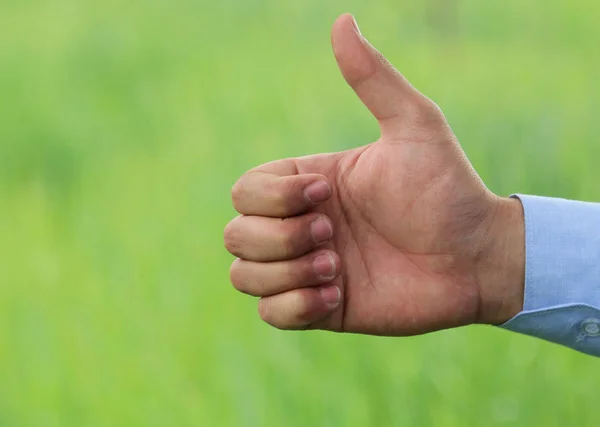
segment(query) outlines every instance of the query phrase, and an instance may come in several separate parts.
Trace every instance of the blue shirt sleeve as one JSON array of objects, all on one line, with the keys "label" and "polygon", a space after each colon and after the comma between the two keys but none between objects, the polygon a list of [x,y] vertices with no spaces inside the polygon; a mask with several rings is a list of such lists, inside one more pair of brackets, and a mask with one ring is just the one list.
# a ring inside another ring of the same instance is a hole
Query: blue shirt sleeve
[{"label": "blue shirt sleeve", "polygon": [[600,204],[533,196],[515,195],[523,204],[525,216],[525,241],[526,249],[524,310],[500,327],[505,329],[551,341],[591,355],[600,356]]}]

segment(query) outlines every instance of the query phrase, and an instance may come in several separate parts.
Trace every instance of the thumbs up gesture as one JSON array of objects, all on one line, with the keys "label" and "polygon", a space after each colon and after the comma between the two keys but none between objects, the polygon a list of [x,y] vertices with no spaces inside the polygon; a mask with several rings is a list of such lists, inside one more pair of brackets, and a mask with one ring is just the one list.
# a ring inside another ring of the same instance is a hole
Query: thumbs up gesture
[{"label": "thumbs up gesture", "polygon": [[260,298],[258,305],[260,315],[264,321],[280,329],[318,329],[379,335],[404,336],[475,323],[500,324],[521,311],[523,302],[524,248],[523,213],[519,200],[499,197],[488,190],[470,164],[438,106],[419,92],[362,36],[352,16],[343,14],[334,24],[332,35],[333,50],[344,78],[379,122],[382,137],[373,143],[347,151],[274,161],[251,170],[242,176],[232,189],[233,205],[240,214],[227,225],[224,235],[226,249],[237,257],[230,267],[231,282],[239,291]]}]

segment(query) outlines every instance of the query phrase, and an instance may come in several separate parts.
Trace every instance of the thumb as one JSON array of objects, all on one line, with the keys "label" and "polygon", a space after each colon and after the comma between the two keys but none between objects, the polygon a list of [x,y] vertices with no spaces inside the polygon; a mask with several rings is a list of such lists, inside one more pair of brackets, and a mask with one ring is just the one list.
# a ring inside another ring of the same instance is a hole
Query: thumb
[{"label": "thumb", "polygon": [[382,133],[391,132],[407,119],[415,116],[427,103],[428,99],[417,91],[362,35],[352,15],[344,14],[337,19],[332,29],[332,44],[335,56],[341,71],[346,81],[353,89],[379,122]]}]

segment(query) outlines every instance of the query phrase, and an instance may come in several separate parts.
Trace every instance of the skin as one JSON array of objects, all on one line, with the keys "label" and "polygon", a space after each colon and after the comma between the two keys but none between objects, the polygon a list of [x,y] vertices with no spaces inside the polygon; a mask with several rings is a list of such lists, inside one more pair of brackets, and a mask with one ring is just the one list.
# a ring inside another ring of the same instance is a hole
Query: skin
[{"label": "skin", "polygon": [[517,314],[523,307],[524,245],[523,211],[519,200],[499,197],[489,191],[473,169],[438,106],[419,92],[374,49],[361,34],[352,16],[344,14],[335,22],[332,33],[333,50],[343,76],[380,124],[381,136],[378,141],[359,148],[341,152],[278,160],[252,169],[241,177],[232,189],[233,205],[240,214],[227,225],[224,235],[226,249],[237,257],[230,269],[231,281],[239,291],[259,297],[259,313],[264,321],[280,329],[317,329],[378,335],[405,336],[476,323],[500,324]]}]

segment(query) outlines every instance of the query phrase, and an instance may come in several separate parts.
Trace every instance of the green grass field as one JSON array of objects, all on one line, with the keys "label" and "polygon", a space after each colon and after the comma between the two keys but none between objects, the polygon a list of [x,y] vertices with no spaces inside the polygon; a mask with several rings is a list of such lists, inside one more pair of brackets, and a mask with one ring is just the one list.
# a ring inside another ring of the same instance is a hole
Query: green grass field
[{"label": "green grass field", "polygon": [[600,201],[600,121],[597,117],[600,106],[600,5],[590,0],[485,0],[341,1],[225,0],[83,1],[1,0],[0,5],[0,427],[331,426],[598,426],[599,361],[560,347],[488,327],[472,327],[406,339],[386,339],[316,332],[294,333],[273,330],[258,320],[255,301],[236,293],[227,281],[230,257],[222,247],[222,229],[233,214],[228,189],[244,170],[271,159],[356,147],[378,138],[376,125],[340,77],[329,47],[329,28],[339,13],[350,11],[356,14],[364,34],[420,89],[441,105],[473,164],[490,188],[498,193],[523,192]]}]

